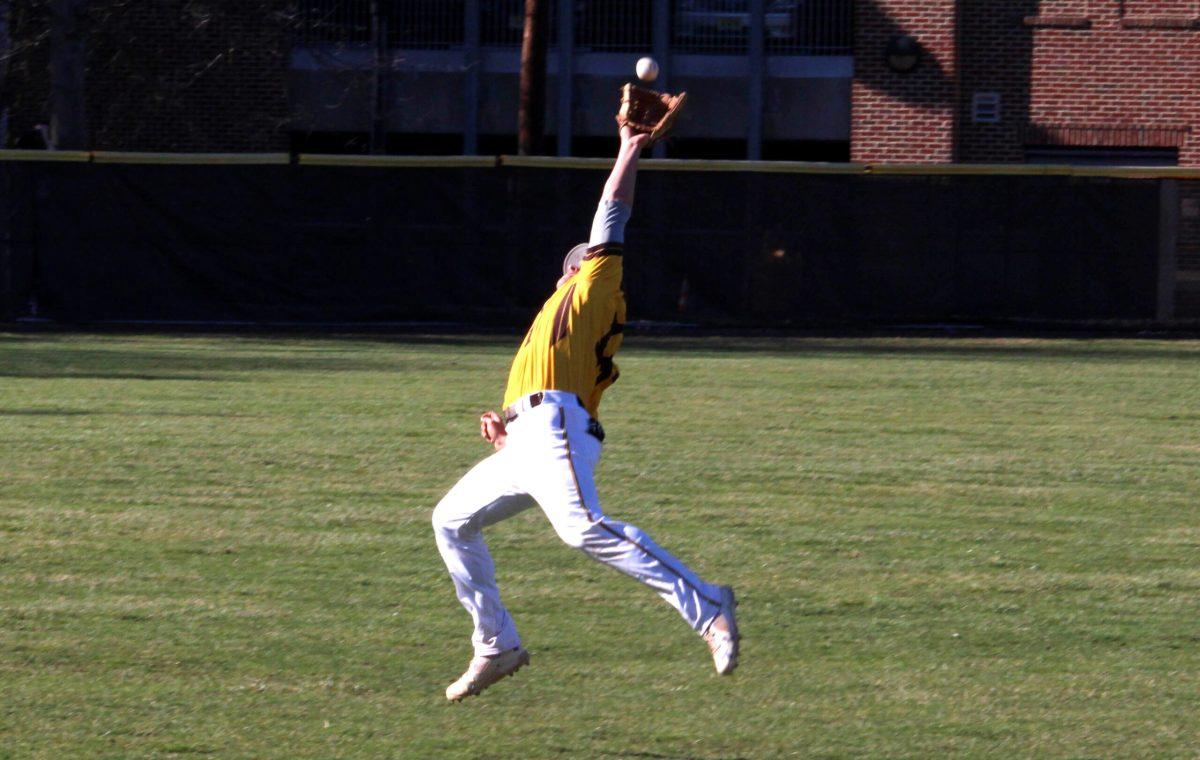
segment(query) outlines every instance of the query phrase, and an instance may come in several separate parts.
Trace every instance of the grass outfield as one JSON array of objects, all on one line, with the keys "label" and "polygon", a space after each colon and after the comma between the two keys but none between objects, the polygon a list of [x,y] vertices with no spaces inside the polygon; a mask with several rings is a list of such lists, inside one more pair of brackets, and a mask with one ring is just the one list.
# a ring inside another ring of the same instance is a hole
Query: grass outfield
[{"label": "grass outfield", "polygon": [[221,757],[761,758],[772,757],[1196,757],[1200,741],[1200,342],[889,339],[688,340],[631,336],[619,358],[624,376],[605,398],[608,445],[598,478],[607,513],[639,525],[710,580],[735,585],[742,601],[743,665],[731,679],[713,675],[705,646],[657,596],[562,545],[536,509],[488,531],[500,582],[534,660],[529,668],[469,703],[445,705],[442,691],[469,659],[469,619],[458,605],[433,543],[428,516],[439,497],[487,448],[477,437],[476,413],[497,404],[516,339],[0,334],[0,757],[138,757],[203,754]]}]

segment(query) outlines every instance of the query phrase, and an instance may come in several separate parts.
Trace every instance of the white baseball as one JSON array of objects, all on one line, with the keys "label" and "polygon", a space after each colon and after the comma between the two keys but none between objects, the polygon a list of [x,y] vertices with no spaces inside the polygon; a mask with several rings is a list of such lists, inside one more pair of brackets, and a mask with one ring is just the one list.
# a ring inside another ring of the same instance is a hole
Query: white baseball
[{"label": "white baseball", "polygon": [[659,71],[659,65],[652,57],[643,57],[637,61],[635,69],[638,78],[647,82],[652,82],[657,78]]}]

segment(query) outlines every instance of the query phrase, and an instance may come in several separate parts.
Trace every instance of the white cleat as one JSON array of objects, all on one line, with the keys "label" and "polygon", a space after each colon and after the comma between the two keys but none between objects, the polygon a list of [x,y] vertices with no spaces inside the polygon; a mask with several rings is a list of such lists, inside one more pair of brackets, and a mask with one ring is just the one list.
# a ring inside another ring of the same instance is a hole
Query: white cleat
[{"label": "white cleat", "polygon": [[727,675],[733,672],[738,663],[740,636],[737,626],[735,612],[737,604],[731,587],[721,586],[721,610],[717,617],[712,621],[703,636],[709,647],[713,657],[714,666],[718,674]]},{"label": "white cleat", "polygon": [[472,659],[465,673],[445,690],[446,698],[456,703],[469,696],[479,695],[482,691],[503,678],[512,675],[523,666],[528,664],[530,660],[529,652],[521,647],[517,647],[490,657],[479,656]]}]

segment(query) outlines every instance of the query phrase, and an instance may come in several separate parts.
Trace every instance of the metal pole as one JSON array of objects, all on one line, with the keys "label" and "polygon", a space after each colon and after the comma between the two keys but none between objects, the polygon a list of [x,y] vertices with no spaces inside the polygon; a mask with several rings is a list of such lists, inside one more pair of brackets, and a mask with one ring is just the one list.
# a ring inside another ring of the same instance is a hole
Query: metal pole
[{"label": "metal pole", "polygon": [[[2,191],[0,198],[0,279],[0,321],[7,321],[14,316],[12,261],[12,222],[13,218],[12,165],[6,163],[0,170],[0,187]],[[8,19],[11,5],[7,2],[0,2],[0,78],[0,88],[6,89],[7,79],[9,47],[9,36]],[[0,146],[8,146],[7,123],[7,107],[0,110]]]},{"label": "metal pole", "polygon": [[749,76],[747,100],[747,160],[760,160],[762,155],[763,109],[764,100],[765,50],[765,0],[750,0],[749,59]]},{"label": "metal pole", "polygon": [[386,151],[385,85],[384,68],[387,49],[383,18],[381,13],[379,0],[371,0],[370,7],[371,27],[374,55],[372,77],[373,93],[371,115],[371,126],[369,150],[371,154],[380,154]]},{"label": "metal pole", "polygon": [[[652,43],[653,55],[660,65],[660,70],[658,86],[662,91],[669,91],[670,83],[669,75],[670,69],[670,0],[653,0],[652,19]],[[652,150],[652,156],[656,158],[663,158],[666,154],[666,147],[663,141],[659,141]]]},{"label": "metal pole", "polygon": [[15,314],[15,303],[13,295],[12,257],[12,233],[14,213],[12,170],[13,163],[5,163],[0,169],[0,185],[2,192],[0,199],[0,224],[4,225],[0,232],[0,292],[0,322],[9,321]]},{"label": "metal pole", "polygon": [[482,63],[481,48],[481,0],[465,0],[464,57],[464,96],[465,100],[463,140],[463,155],[476,155],[478,151],[479,125],[479,101]]},{"label": "metal pole", "polygon": [[32,319],[38,319],[40,314],[41,269],[40,254],[41,246],[38,199],[44,196],[42,182],[31,168],[27,168],[25,172],[27,178],[28,220],[28,233],[23,227],[22,234],[28,234],[29,256],[29,272],[28,295],[25,316]]},{"label": "metal pole", "polygon": [[50,4],[50,112],[51,144],[58,150],[87,150],[88,140],[85,99],[85,82],[86,54],[84,48],[86,0],[54,0]]},{"label": "metal pole", "polygon": [[558,0],[558,55],[557,146],[558,156],[570,156],[572,152],[573,122],[573,101],[574,81],[573,76],[574,22],[574,0]]},{"label": "metal pole", "polygon": [[[0,91],[7,92],[7,76],[9,68],[10,40],[8,19],[11,9],[11,3],[0,0]],[[7,147],[9,143],[8,138],[8,107],[0,105],[0,146]]]},{"label": "metal pole", "polygon": [[1177,271],[1177,251],[1180,216],[1180,199],[1178,181],[1171,179],[1161,179],[1160,184],[1159,202],[1160,206],[1159,223],[1158,277],[1157,290],[1156,319],[1160,321],[1169,321],[1175,318],[1176,305],[1175,303]]}]

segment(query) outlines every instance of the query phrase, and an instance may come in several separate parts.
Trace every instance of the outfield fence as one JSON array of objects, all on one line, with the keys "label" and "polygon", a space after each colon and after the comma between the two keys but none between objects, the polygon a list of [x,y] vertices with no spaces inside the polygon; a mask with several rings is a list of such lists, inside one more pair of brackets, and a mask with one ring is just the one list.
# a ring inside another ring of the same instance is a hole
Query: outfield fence
[{"label": "outfield fence", "polygon": [[[586,235],[609,161],[596,159],[94,154],[0,152],[0,182],[5,210],[0,251],[0,309],[5,320],[356,323],[415,321],[516,325],[526,321],[552,288],[563,252]],[[1090,320],[1164,321],[1200,317],[1200,170],[1025,166],[877,166],[645,160],[628,241],[626,286],[631,319],[715,325],[795,326],[812,324]]]}]

